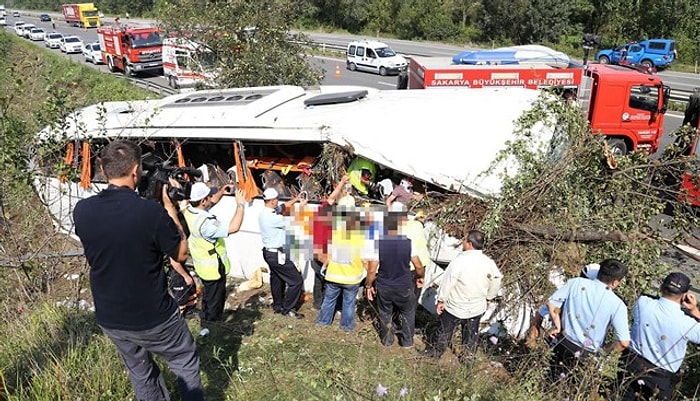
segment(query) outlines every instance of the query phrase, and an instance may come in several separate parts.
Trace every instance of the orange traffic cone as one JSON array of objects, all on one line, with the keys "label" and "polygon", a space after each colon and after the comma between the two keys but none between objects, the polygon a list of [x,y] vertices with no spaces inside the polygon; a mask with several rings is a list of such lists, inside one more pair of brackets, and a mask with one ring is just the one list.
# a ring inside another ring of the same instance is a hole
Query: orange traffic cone
[{"label": "orange traffic cone", "polygon": [[337,64],[335,70],[335,77],[340,79],[341,75],[339,64]]}]

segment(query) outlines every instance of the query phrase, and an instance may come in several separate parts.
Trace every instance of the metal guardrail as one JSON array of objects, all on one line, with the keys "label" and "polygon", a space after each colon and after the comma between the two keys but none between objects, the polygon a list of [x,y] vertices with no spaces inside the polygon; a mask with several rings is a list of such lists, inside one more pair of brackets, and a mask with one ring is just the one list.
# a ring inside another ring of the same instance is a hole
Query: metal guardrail
[{"label": "metal guardrail", "polygon": [[143,79],[133,78],[128,78],[131,83],[137,86],[141,87],[145,89],[162,95],[167,96],[179,93],[180,92],[167,86],[160,85]]},{"label": "metal guardrail", "polygon": [[115,73],[111,76],[129,80],[128,81],[132,84],[158,94],[165,96],[167,96],[180,93],[180,92],[168,86],[157,84],[147,80],[138,78],[131,77],[127,77],[122,74]]}]

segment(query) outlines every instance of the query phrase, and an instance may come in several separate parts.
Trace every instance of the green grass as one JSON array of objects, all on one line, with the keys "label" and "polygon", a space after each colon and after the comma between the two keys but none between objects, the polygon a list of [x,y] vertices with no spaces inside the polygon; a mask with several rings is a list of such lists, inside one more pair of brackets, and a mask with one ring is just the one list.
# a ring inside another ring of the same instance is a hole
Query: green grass
[{"label": "green grass", "polygon": [[[515,344],[501,344],[484,348],[473,366],[461,366],[449,349],[440,361],[423,359],[415,349],[381,346],[372,324],[370,311],[351,334],[334,327],[319,327],[314,324],[315,313],[305,308],[307,315],[302,321],[273,314],[269,308],[250,306],[227,311],[225,322],[214,328],[209,336],[197,338],[205,396],[209,400],[447,400],[558,400],[565,392],[570,400],[588,400],[591,394],[588,386],[577,389],[551,389],[544,378],[547,368],[547,354],[539,351],[531,352]],[[0,368],[5,379],[8,401],[41,400],[125,400],[133,397],[127,375],[113,346],[97,327],[92,312],[55,307],[39,302],[36,309],[4,324],[0,329],[0,335],[4,340],[0,349]],[[174,400],[178,400],[175,378],[162,366]],[[387,396],[381,398],[376,392],[380,384],[388,390]],[[192,332],[197,333],[198,321],[193,319],[189,321]],[[587,376],[598,383],[596,374]]]}]

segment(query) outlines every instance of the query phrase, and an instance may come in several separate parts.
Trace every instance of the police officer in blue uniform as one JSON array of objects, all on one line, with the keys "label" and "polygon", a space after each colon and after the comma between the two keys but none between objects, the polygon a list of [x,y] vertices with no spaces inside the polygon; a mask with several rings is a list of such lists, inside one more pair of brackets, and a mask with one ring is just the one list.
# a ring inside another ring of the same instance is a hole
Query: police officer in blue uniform
[{"label": "police officer in blue uniform", "polygon": [[606,259],[600,263],[600,267],[596,280],[579,277],[569,280],[549,298],[547,305],[554,328],[550,334],[554,344],[551,374],[554,381],[567,377],[572,369],[586,356],[598,354],[602,349],[609,326],[613,327],[616,341],[611,347],[620,352],[629,345],[630,337],[626,304],[613,292],[627,274],[628,270],[627,266],[617,259]]},{"label": "police officer in blue uniform", "polygon": [[[657,299],[643,295],[639,298],[634,306],[630,348],[621,360],[626,374],[622,383],[626,388],[623,401],[642,400],[668,400],[672,398],[674,387],[677,381],[677,373],[685,357],[688,341],[700,345],[700,311],[698,311],[696,295],[688,292],[691,286],[689,278],[684,273],[674,272],[667,276],[660,287],[661,297]],[[682,309],[687,309],[687,315]]]}]

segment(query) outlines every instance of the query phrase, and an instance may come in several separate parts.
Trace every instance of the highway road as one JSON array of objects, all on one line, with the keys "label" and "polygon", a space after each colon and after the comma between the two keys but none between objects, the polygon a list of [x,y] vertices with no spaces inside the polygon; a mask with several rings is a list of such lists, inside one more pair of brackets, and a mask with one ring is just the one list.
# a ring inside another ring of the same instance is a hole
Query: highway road
[{"label": "highway road", "polygon": [[[346,69],[344,59],[328,57],[314,57],[311,62],[325,70],[325,77],[322,82],[323,85],[353,85],[366,86],[381,89],[395,89],[397,77],[393,76],[382,77],[378,75],[356,71],[352,72]],[[441,44],[414,42],[398,40],[386,40],[397,52],[409,54],[444,57],[453,55],[465,48]],[[660,74],[664,77],[664,81],[672,87],[684,88],[683,90],[690,91],[693,87],[700,86],[700,75],[691,74],[668,71]],[[85,43],[97,41],[97,34],[95,29],[87,30],[71,27],[61,21],[56,20],[56,30],[66,35],[78,35]],[[344,46],[353,38],[348,35],[325,34],[315,33],[310,36],[315,41],[337,46]],[[670,139],[668,133],[675,131],[681,125],[682,117],[679,113],[666,113],[664,124],[665,135],[662,139],[662,148]],[[47,30],[51,31],[51,22],[40,22],[35,14],[21,16],[19,19],[32,23]],[[167,82],[161,75],[141,78],[157,85],[165,86]],[[65,55],[77,62],[85,62],[81,54]],[[8,15],[8,31],[14,32],[12,27],[17,19]],[[105,73],[109,73],[105,65],[93,66]],[[38,46],[43,46],[43,42],[35,42]],[[45,50],[60,53],[60,50]],[[130,22],[122,19],[123,24]],[[336,76],[337,70],[340,76]]]}]

